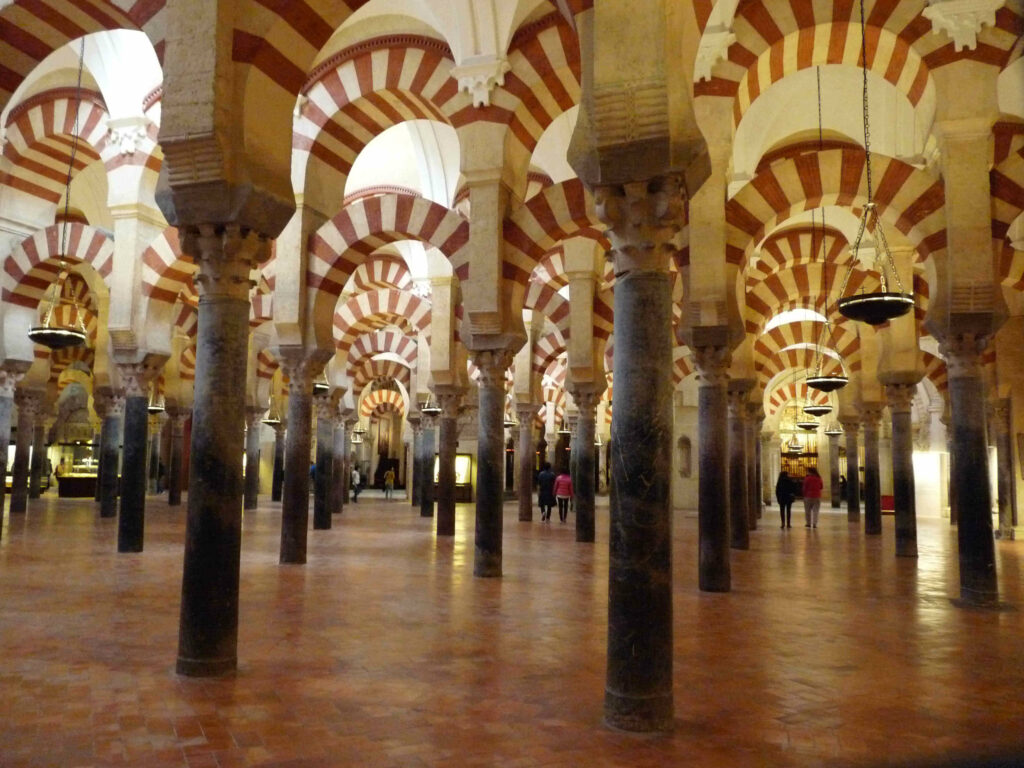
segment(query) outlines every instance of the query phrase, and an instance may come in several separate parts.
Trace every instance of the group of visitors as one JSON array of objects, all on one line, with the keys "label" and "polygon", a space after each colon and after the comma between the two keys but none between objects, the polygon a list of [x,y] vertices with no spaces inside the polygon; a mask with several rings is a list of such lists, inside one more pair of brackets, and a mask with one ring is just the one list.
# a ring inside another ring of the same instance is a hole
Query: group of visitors
[{"label": "group of visitors", "polygon": [[780,508],[781,528],[786,529],[791,527],[791,510],[793,502],[798,494],[803,497],[805,510],[805,527],[816,528],[818,520],[823,482],[816,468],[810,467],[802,481],[797,478],[791,478],[787,471],[781,471],[777,480],[775,492]]},{"label": "group of visitors", "polygon": [[556,475],[549,462],[545,462],[538,476],[538,503],[541,508],[541,521],[549,521],[553,507],[557,504],[560,522],[565,523],[568,517],[571,502],[573,498],[573,487],[571,477],[568,472],[564,471]]}]

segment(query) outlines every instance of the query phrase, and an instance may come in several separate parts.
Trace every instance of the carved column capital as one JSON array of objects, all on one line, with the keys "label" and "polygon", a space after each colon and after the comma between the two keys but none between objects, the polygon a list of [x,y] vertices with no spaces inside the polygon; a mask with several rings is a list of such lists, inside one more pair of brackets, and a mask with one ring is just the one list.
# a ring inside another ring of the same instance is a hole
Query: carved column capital
[{"label": "carved column capital", "polygon": [[314,406],[316,410],[317,420],[333,420],[337,412],[337,403],[335,397],[328,393],[314,396]]},{"label": "carved column capital", "polygon": [[745,421],[747,412],[747,391],[740,389],[736,389],[729,387],[727,391],[728,418],[733,419],[737,419],[741,421]]},{"label": "carved column capital", "polygon": [[435,395],[438,403],[442,410],[441,418],[456,419],[460,412],[464,395],[464,390],[454,391],[446,391],[439,388]]},{"label": "carved column capital", "polygon": [[989,336],[971,333],[959,334],[951,334],[940,344],[940,351],[945,360],[949,379],[960,378],[977,377],[981,375],[980,357],[989,340]]},{"label": "carved column capital", "polygon": [[492,350],[481,350],[472,352],[472,361],[480,373],[479,386],[486,387],[504,386],[506,373],[512,362],[513,356],[509,349],[496,349]]},{"label": "carved column capital", "polygon": [[748,400],[745,405],[746,411],[746,419],[755,426],[759,433],[765,419],[765,415],[763,406],[761,402],[751,402]]},{"label": "carved column capital", "polygon": [[840,419],[840,423],[842,426],[846,437],[856,437],[860,429],[860,423],[859,419],[846,417],[848,418]]},{"label": "carved column capital", "polygon": [[108,389],[96,389],[93,394],[93,402],[94,410],[98,418],[103,419],[109,416],[114,417],[119,417],[123,415],[124,409],[124,398],[121,393]]},{"label": "carved column capital", "polygon": [[520,403],[516,405],[516,415],[522,430],[524,423],[532,430],[534,420],[540,405],[534,404],[526,404]]},{"label": "carved column capital", "polygon": [[198,267],[194,282],[200,299],[209,298],[248,300],[251,285],[250,272],[265,255],[269,243],[256,233],[247,231],[236,225],[220,226],[209,224],[185,227],[182,243],[183,250],[192,255]]},{"label": "carved column capital", "polygon": [[617,275],[632,270],[666,270],[673,249],[671,242],[683,227],[685,218],[685,189],[682,178],[676,175],[665,175],[648,180],[617,185],[599,186],[594,190],[597,215],[609,226],[606,231],[612,246],[608,256],[614,260],[614,270]]},{"label": "carved column capital", "polygon": [[18,384],[23,378],[28,369],[29,365],[25,364],[16,368],[12,368],[9,364],[5,364],[4,368],[0,370],[0,397],[4,397],[13,398]]},{"label": "carved column capital", "polygon": [[996,398],[988,402],[988,425],[994,437],[999,437],[1003,436],[1009,432],[1009,419],[1011,411],[1010,398]]},{"label": "carved column capital", "polygon": [[259,428],[266,413],[266,409],[260,406],[247,406],[245,410],[245,419],[247,429]]},{"label": "carved column capital", "polygon": [[166,408],[166,414],[171,423],[172,434],[177,435],[183,434],[184,424],[191,414],[191,409],[178,406],[174,406]]},{"label": "carved column capital", "polygon": [[158,366],[146,361],[134,363],[118,363],[117,367],[123,391],[125,397],[148,397],[149,384],[158,376],[163,362]]},{"label": "carved column capital", "polygon": [[865,430],[873,428],[877,430],[879,425],[884,407],[882,403],[876,402],[865,402],[861,404],[860,411],[861,422]]},{"label": "carved column capital", "polygon": [[585,415],[592,420],[596,413],[597,406],[600,401],[601,393],[590,389],[578,388],[570,389],[570,393],[576,406],[578,412],[581,416]]},{"label": "carved column capital", "polygon": [[37,416],[41,412],[43,398],[43,394],[40,390],[18,388],[15,393],[14,400],[20,412],[22,412],[33,417]]},{"label": "carved column capital", "polygon": [[886,397],[891,413],[909,413],[911,410],[913,398],[916,392],[916,385],[902,384],[889,384],[885,386]]},{"label": "carved column capital", "polygon": [[693,349],[695,365],[698,373],[698,380],[701,386],[722,387],[727,386],[729,380],[728,369],[731,363],[731,350],[726,346],[701,346]]}]

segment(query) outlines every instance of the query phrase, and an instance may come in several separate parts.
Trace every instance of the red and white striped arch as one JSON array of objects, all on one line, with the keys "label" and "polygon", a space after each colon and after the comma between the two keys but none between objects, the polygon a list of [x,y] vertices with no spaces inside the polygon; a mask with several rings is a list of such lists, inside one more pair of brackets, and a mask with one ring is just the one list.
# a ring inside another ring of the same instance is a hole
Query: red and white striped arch
[{"label": "red and white striped arch", "polygon": [[829,403],[827,395],[808,388],[805,379],[796,381],[788,381],[777,386],[766,396],[766,412],[768,416],[774,416],[783,408],[793,402],[803,404],[809,401],[819,404]]},{"label": "red and white striped arch", "polygon": [[392,378],[404,387],[408,393],[411,385],[411,368],[407,364],[391,359],[365,359],[362,364],[350,372],[353,384],[352,389],[357,392],[361,391],[369,384],[376,379]]},{"label": "red and white striped arch", "polygon": [[258,378],[268,380],[272,379],[280,365],[277,358],[271,350],[264,348],[257,353],[256,364],[256,374]]},{"label": "red and white striped arch", "polygon": [[946,363],[943,359],[928,352],[922,352],[922,358],[926,377],[932,382],[938,392],[945,397],[948,389],[948,375]]},{"label": "red and white striped arch", "polygon": [[999,273],[1004,285],[1024,289],[1024,252],[1014,250],[1007,240],[1008,231],[1014,220],[1024,212],[1024,124],[1014,123],[1009,126],[1003,124],[996,129],[996,164],[990,172],[990,180],[992,200],[992,231]]},{"label": "red and white striped arch", "polygon": [[184,286],[191,285],[192,279],[198,268],[182,254],[177,229],[169,226],[142,252],[142,293],[152,299],[166,303],[173,303],[178,297]]},{"label": "red and white striped arch", "polygon": [[306,284],[329,297],[337,298],[354,272],[380,247],[401,240],[418,240],[438,248],[455,265],[469,261],[462,251],[468,241],[468,221],[455,212],[424,198],[391,194],[361,199],[344,208],[340,213],[320,228],[310,239],[310,257]]},{"label": "red and white striped arch", "polygon": [[191,381],[195,380],[196,362],[196,347],[194,342],[184,348],[180,354],[179,363],[179,375],[182,380]]},{"label": "red and white striped arch", "polygon": [[[741,266],[767,231],[797,213],[826,205],[858,207],[866,203],[865,157],[862,150],[850,148],[811,153],[779,161],[757,175],[726,203],[727,241],[727,261]],[[917,249],[919,261],[945,251],[946,241],[943,182],[899,160],[875,154],[873,160],[874,198],[883,221],[903,233]]]},{"label": "red and white striped arch", "polygon": [[183,291],[181,298],[175,303],[172,324],[173,329],[178,333],[194,340],[198,329],[198,316],[197,305],[191,303]]},{"label": "red and white striped arch", "polygon": [[413,286],[407,264],[400,258],[390,254],[377,253],[372,256],[355,270],[351,279],[352,283],[356,290],[361,292],[392,288],[403,290],[409,289]]},{"label": "red and white striped arch", "polygon": [[[80,345],[82,346],[71,347],[49,351],[37,346],[34,353],[41,360],[48,356],[50,361],[50,369],[49,382],[58,382],[62,373],[72,366],[78,364],[87,368],[91,373],[94,369],[95,359],[95,348],[91,345]],[[60,385],[59,390],[64,389]]]},{"label": "red and white striped arch", "polygon": [[12,165],[3,180],[7,185],[53,204],[58,203],[64,193],[74,136],[80,138],[73,167],[76,174],[98,159],[107,142],[107,111],[101,95],[92,91],[84,91],[78,113],[78,125],[76,133],[76,91],[72,87],[47,91],[31,96],[12,110],[8,118],[3,155]]},{"label": "red and white striped arch", "polygon": [[405,361],[410,368],[416,366],[417,354],[417,339],[392,330],[380,330],[372,333],[366,333],[356,338],[349,350],[347,361],[347,365],[350,376],[367,359],[380,354],[391,354]]},{"label": "red and white striped arch", "polygon": [[545,317],[568,337],[570,331],[569,326],[570,315],[569,310],[569,302],[554,289],[551,286],[532,281],[528,283],[527,290],[524,300],[524,308],[531,310]]},{"label": "red and white striped arch", "polygon": [[370,392],[362,399],[359,409],[361,417],[366,418],[379,409],[389,408],[404,416],[407,408],[404,396],[399,392],[389,389],[384,389]]},{"label": "red and white striped arch", "polygon": [[539,374],[543,375],[554,360],[565,354],[566,350],[566,341],[561,332],[551,332],[539,338],[533,350],[532,363],[533,370]]},{"label": "red and white striped arch", "polygon": [[562,247],[555,247],[539,260],[530,277],[531,282],[535,281],[550,286],[556,291],[569,284]]},{"label": "red and white striped arch", "polygon": [[431,317],[431,306],[427,301],[411,293],[389,288],[355,295],[343,304],[339,305],[334,317],[334,338],[339,351],[346,352],[358,336],[384,325],[395,324],[405,329],[425,332],[429,328]]},{"label": "red and white striped arch", "polygon": [[600,241],[606,250],[609,244],[603,235],[605,227],[596,215],[592,198],[577,178],[547,188],[516,209],[503,225],[505,246],[504,277],[526,285],[535,268],[561,241],[574,237],[582,237]]},{"label": "red and white striped arch", "polygon": [[774,273],[799,265],[823,261],[831,265],[846,264],[849,259],[847,238],[838,230],[827,225],[823,233],[821,225],[802,224],[772,233],[758,248],[756,264],[747,263],[745,272],[748,285],[757,282]]},{"label": "red and white striped arch", "polygon": [[[748,331],[759,332],[771,318],[783,311],[798,308],[809,309],[821,312],[823,303],[836,293],[847,272],[847,267],[825,270],[826,281],[824,295],[822,291],[822,264],[804,264],[773,273],[752,284],[748,281],[745,293],[747,312],[746,327]],[[878,278],[876,273],[855,268],[851,273],[846,287],[847,293],[878,288]],[[826,311],[835,315],[834,307],[829,306]]]},{"label": "red and white striped arch", "polygon": [[113,241],[102,232],[86,224],[65,222],[55,224],[39,231],[19,244],[4,261],[3,273],[0,279],[3,300],[31,308],[37,306],[46,289],[57,277],[62,235],[67,227],[66,263],[71,264],[88,263],[106,283],[112,270],[114,248]]}]

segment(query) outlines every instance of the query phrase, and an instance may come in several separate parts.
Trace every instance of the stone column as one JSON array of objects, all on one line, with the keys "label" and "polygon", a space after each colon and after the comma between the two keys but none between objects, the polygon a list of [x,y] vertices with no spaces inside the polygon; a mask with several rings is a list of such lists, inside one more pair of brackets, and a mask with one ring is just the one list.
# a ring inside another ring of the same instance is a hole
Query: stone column
[{"label": "stone column", "polygon": [[420,464],[421,468],[420,475],[421,479],[420,500],[420,516],[427,518],[434,517],[434,502],[435,496],[434,467],[436,448],[436,432],[435,427],[436,421],[434,415],[421,415]]},{"label": "stone column", "polygon": [[479,379],[477,483],[475,534],[474,575],[481,577],[499,577],[502,573],[502,549],[504,450],[504,402],[505,376],[513,355],[504,349],[474,351],[471,358],[481,374]]},{"label": "stone column", "polygon": [[34,425],[42,400],[42,393],[34,390],[17,389],[14,400],[18,407],[17,436],[12,478],[12,487],[10,513],[25,513],[27,508],[29,471],[29,454],[34,432]]},{"label": "stone column", "polygon": [[941,348],[947,363],[952,417],[953,489],[957,514],[961,601],[971,605],[998,605],[998,593],[992,524],[985,415],[985,399],[979,357],[987,342],[986,337],[969,334],[947,336]]},{"label": "stone column", "polygon": [[566,421],[567,427],[570,433],[568,437],[569,442],[568,465],[567,469],[574,487],[574,489],[578,482],[577,476],[578,472],[577,464],[579,439],[578,431],[579,413],[575,410],[571,413],[567,414]]},{"label": "stone column", "polygon": [[314,505],[313,526],[314,530],[329,530],[331,526],[330,493],[332,482],[334,438],[334,419],[337,409],[335,400],[330,394],[313,398],[317,414],[317,436],[314,493]]},{"label": "stone column", "polygon": [[533,422],[538,406],[519,404],[516,411],[519,424],[518,457],[519,475],[518,490],[519,513],[518,520],[523,521],[533,521],[533,493],[535,449],[533,443]]},{"label": "stone column", "polygon": [[271,500],[274,502],[280,502],[282,498],[282,493],[284,481],[285,440],[286,428],[283,422],[274,426],[275,439],[274,446],[274,453],[272,487],[272,493]]},{"label": "stone column", "polygon": [[865,450],[865,477],[863,499],[864,505],[865,535],[882,535],[881,491],[879,450],[879,423],[882,411],[881,403],[864,402],[860,408],[861,422],[863,427]]},{"label": "stone column", "polygon": [[239,450],[244,445],[245,407],[245,375],[248,336],[250,272],[267,241],[236,226],[218,227],[202,225],[184,230],[183,252],[192,254],[199,268],[194,279],[199,296],[196,368],[190,453],[190,475],[178,648],[177,673],[192,676],[213,676],[234,672],[237,662],[238,605],[241,525],[244,490]]},{"label": "stone column", "polygon": [[948,407],[940,420],[945,429],[946,437],[946,450],[949,460],[949,474],[947,486],[947,492],[950,510],[950,525],[956,525],[959,517],[957,506],[959,496],[956,491],[956,485],[957,473],[955,465],[955,456],[953,436],[953,424],[951,411]]},{"label": "stone column", "polygon": [[858,443],[859,421],[848,419],[841,421],[844,430],[846,442],[847,500],[847,522],[860,522],[860,488],[858,454],[859,448]]},{"label": "stone column", "polygon": [[572,394],[578,411],[574,443],[576,477],[573,482],[575,498],[576,530],[576,542],[591,543],[595,541],[595,427],[596,408],[600,397],[600,392],[576,390]]},{"label": "stone column", "polygon": [[119,488],[120,453],[123,427],[124,399],[121,394],[108,390],[94,393],[94,406],[98,415],[102,418],[100,445],[100,459],[97,483],[99,492],[100,518],[113,518],[117,516]]},{"label": "stone column", "polygon": [[840,437],[842,433],[836,433],[827,435],[829,442],[829,464],[831,496],[831,506],[834,510],[840,508],[841,504],[840,461],[839,457],[840,447]]},{"label": "stone column", "polygon": [[168,408],[167,413],[170,420],[170,451],[168,473],[168,506],[180,506],[183,484],[184,424],[190,413],[188,409],[174,407]]},{"label": "stone column", "polygon": [[302,564],[306,562],[308,520],[309,516],[309,469],[311,445],[312,411],[313,402],[312,383],[318,372],[312,369],[308,360],[285,364],[285,369],[289,376],[289,393],[285,455],[285,475],[283,485],[282,520],[280,558],[282,564]]},{"label": "stone column", "polygon": [[673,650],[671,544],[671,478],[673,417],[672,398],[672,286],[666,244],[679,229],[683,203],[677,179],[660,178],[616,187],[598,187],[595,192],[599,216],[609,224],[616,281],[613,292],[616,339],[614,350],[615,409],[611,438],[612,490],[610,502],[609,585],[605,719],[610,726],[636,731],[671,729],[674,709],[672,686]]},{"label": "stone column", "polygon": [[747,487],[748,501],[747,508],[748,512],[747,527],[749,532],[757,529],[758,521],[762,513],[762,507],[760,491],[760,442],[758,438],[764,418],[763,407],[761,403],[752,403],[747,401],[744,421],[746,446]]},{"label": "stone column", "polygon": [[[732,548],[745,550],[749,548],[749,523],[751,516],[747,471],[747,449],[746,400],[752,383],[747,380],[729,381],[727,393],[728,423],[728,477],[729,541]],[[701,443],[706,439],[702,432]]]},{"label": "stone column", "polygon": [[1013,449],[1011,439],[1011,398],[998,398],[990,403],[989,426],[995,440],[997,455],[997,488],[998,528],[995,537],[1008,540],[1014,539],[1013,510],[1013,489],[1014,478]]},{"label": "stone column", "polygon": [[699,586],[702,591],[725,592],[731,590],[729,518],[727,500],[731,498],[729,489],[728,422],[728,373],[731,355],[727,346],[705,346],[693,350],[699,380],[699,485],[698,490],[699,550]]},{"label": "stone column", "polygon": [[245,408],[246,433],[245,438],[245,469],[244,478],[243,509],[255,509],[258,503],[259,485],[260,443],[260,433],[265,409],[261,407],[250,407]]},{"label": "stone column", "polygon": [[6,494],[6,483],[7,467],[13,409],[16,385],[22,374],[18,374],[7,371],[0,371],[0,534],[2,534],[2,523],[4,508],[4,498]]},{"label": "stone column", "polygon": [[[918,557],[916,518],[915,483],[913,464],[913,428],[911,407],[916,385],[910,384],[887,384],[886,395],[891,413],[892,425],[893,484],[896,545],[896,555],[902,557]],[[983,479],[987,482],[987,473]]]},{"label": "stone column", "polygon": [[442,411],[439,417],[438,476],[436,530],[437,536],[453,536],[455,531],[456,510],[455,487],[456,482],[455,463],[458,439],[458,417],[463,394],[459,392],[451,392],[439,391],[437,398]]},{"label": "stone column", "polygon": [[410,498],[411,505],[419,508],[421,501],[422,479],[423,475],[422,458],[422,442],[423,436],[420,416],[417,411],[415,414],[411,413],[407,418],[412,429],[412,463]]},{"label": "stone column", "polygon": [[45,426],[40,417],[36,419],[33,430],[33,441],[30,467],[28,499],[38,499],[41,494],[41,482],[45,461]]},{"label": "stone column", "polygon": [[347,432],[344,419],[339,416],[333,420],[333,455],[330,510],[332,514],[341,514],[344,508],[345,496],[345,460],[348,444]]},{"label": "stone column", "polygon": [[160,442],[161,422],[159,414],[150,414],[148,428],[148,457],[147,462],[148,494],[155,494],[159,492],[158,484],[160,455]]},{"label": "stone column", "polygon": [[139,552],[143,551],[145,505],[147,482],[148,422],[148,384],[155,372],[144,363],[118,365],[124,391],[124,416],[120,508],[118,518],[118,552],[124,553]]},{"label": "stone column", "polygon": [[353,447],[351,442],[351,438],[353,431],[358,425],[358,419],[353,415],[349,415],[344,418],[346,433],[346,441],[343,458],[344,462],[342,482],[343,484],[343,495],[346,502],[349,502],[351,491],[351,474],[354,458]]}]

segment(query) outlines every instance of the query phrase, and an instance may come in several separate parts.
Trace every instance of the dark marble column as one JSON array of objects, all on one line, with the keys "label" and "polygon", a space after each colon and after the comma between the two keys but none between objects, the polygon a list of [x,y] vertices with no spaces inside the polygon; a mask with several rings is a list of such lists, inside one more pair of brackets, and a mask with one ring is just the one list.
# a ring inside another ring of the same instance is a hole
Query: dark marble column
[{"label": "dark marble column", "polygon": [[10,513],[25,513],[27,508],[29,471],[29,457],[34,431],[35,420],[42,401],[42,392],[32,390],[18,389],[14,399],[18,409],[17,430],[15,454],[12,475]]},{"label": "dark marble column", "polygon": [[148,383],[156,371],[144,363],[118,365],[125,394],[123,440],[123,456],[120,505],[118,520],[118,553],[143,552],[145,507],[147,484],[148,422]]},{"label": "dark marble column", "polygon": [[358,419],[351,415],[345,416],[346,442],[343,458],[344,464],[342,481],[343,485],[343,495],[347,504],[351,497],[351,475],[354,459],[354,451],[355,447],[352,443],[352,437],[354,430],[359,424]]},{"label": "dark marble column", "polygon": [[896,555],[902,557],[918,557],[916,518],[915,483],[913,460],[913,441],[912,402],[917,384],[888,384],[885,389],[892,420],[892,450]]},{"label": "dark marble column", "polygon": [[101,456],[97,481],[99,488],[100,518],[113,518],[117,516],[120,485],[120,461],[124,411],[124,399],[121,393],[107,391],[93,397],[97,408],[97,413],[102,416],[100,447]]},{"label": "dark marble column", "polygon": [[577,388],[573,391],[572,395],[578,411],[574,443],[575,451],[576,477],[573,482],[575,495],[576,537],[577,542],[591,543],[595,541],[595,469],[596,459],[595,450],[596,410],[601,393]]},{"label": "dark marble column", "polygon": [[183,479],[184,425],[190,411],[186,408],[172,407],[167,410],[170,426],[170,451],[168,473],[168,506],[181,506]]},{"label": "dark marble column", "polygon": [[421,501],[422,479],[423,475],[422,458],[422,440],[423,436],[420,418],[418,412],[407,417],[412,429],[412,464],[410,498],[411,505],[419,508]]},{"label": "dark marble column", "polygon": [[849,419],[841,422],[844,429],[845,436],[847,483],[847,522],[860,522],[860,491],[858,446],[858,435],[860,426],[858,421]]},{"label": "dark marble column", "polygon": [[879,424],[883,407],[878,403],[866,402],[861,405],[860,412],[865,448],[865,477],[863,495],[865,535],[882,535],[881,490],[879,450]]},{"label": "dark marble column", "polygon": [[344,508],[346,483],[344,479],[345,473],[345,459],[348,445],[347,432],[344,419],[339,416],[333,420],[333,454],[330,510],[332,514],[341,514]]},{"label": "dark marble column", "polygon": [[991,513],[992,501],[989,483],[984,386],[978,359],[988,339],[967,333],[948,337],[941,346],[947,364],[951,408],[953,461],[952,468],[955,504],[959,517],[957,521],[961,595],[961,601],[970,605],[998,605],[998,590]]},{"label": "dark marble column", "polygon": [[[747,380],[734,380],[729,382],[727,393],[728,403],[728,494],[730,546],[736,549],[749,550],[749,523],[750,519],[748,478],[747,474],[746,399],[752,383]],[[701,443],[705,439],[702,434]]]},{"label": "dark marble column", "polygon": [[990,402],[989,427],[995,441],[997,456],[997,491],[998,529],[995,533],[997,538],[1009,540],[1014,538],[1013,509],[1013,486],[1014,480],[1013,449],[1011,438],[1011,402],[1009,398],[999,398]]},{"label": "dark marble column", "polygon": [[[607,667],[604,712],[608,725],[633,731],[670,730],[674,711],[672,684],[673,650],[671,520],[671,477],[673,416],[671,279],[660,239],[671,232],[653,229],[663,203],[670,214],[676,210],[671,183],[655,191],[653,184],[625,185],[624,196],[599,189],[598,198],[609,197],[603,204],[606,219],[610,219],[615,268],[614,307],[616,334],[613,361],[615,389],[611,441],[611,474]],[[639,214],[641,222],[633,222],[631,211]]]},{"label": "dark marble column", "polygon": [[199,268],[194,281],[199,294],[193,417],[191,435],[189,485],[177,663],[177,673],[190,676],[213,676],[233,673],[237,665],[240,545],[244,489],[242,466],[238,456],[244,444],[245,410],[245,375],[248,335],[250,271],[259,256],[265,252],[266,240],[232,226],[223,228],[204,225],[184,230],[183,251],[192,255]]},{"label": "dark marble column", "polygon": [[579,415],[575,409],[572,413],[567,414],[566,423],[570,433],[569,437],[568,470],[574,489],[578,483],[578,471],[577,464],[578,458],[579,436],[578,431]]},{"label": "dark marble column", "polygon": [[473,361],[481,373],[479,380],[477,483],[474,566],[474,575],[481,577],[499,577],[502,573],[502,549],[504,450],[504,398],[505,374],[513,357],[507,349],[473,351]]},{"label": "dark marble column", "polygon": [[519,511],[518,520],[523,521],[533,521],[534,490],[533,488],[535,451],[533,441],[534,418],[538,407],[531,404],[527,405],[519,404],[516,412],[519,423],[518,459],[519,476],[517,490]]},{"label": "dark marble column", "polygon": [[37,418],[33,428],[33,443],[30,467],[28,499],[38,499],[41,494],[42,477],[45,464],[45,455],[46,451],[45,440],[45,426],[42,422],[41,413]]},{"label": "dark marble column", "polygon": [[306,562],[307,540],[307,531],[309,519],[309,465],[310,461],[313,399],[312,394],[312,382],[318,372],[311,370],[307,360],[285,367],[289,377],[289,393],[285,458],[286,470],[283,487],[281,543],[280,548],[280,563],[302,564]]},{"label": "dark marble column", "polygon": [[727,346],[705,346],[694,349],[699,385],[698,405],[699,411],[699,476],[698,499],[699,549],[699,586],[702,591],[725,592],[731,590],[729,516],[729,473],[727,399],[728,370],[731,356]]},{"label": "dark marble column", "polygon": [[420,497],[420,516],[428,518],[434,517],[435,488],[434,477],[434,469],[436,449],[436,416],[423,414],[421,418],[420,461],[421,468],[420,473],[421,482]]},{"label": "dark marble column", "polygon": [[436,535],[441,536],[453,536],[455,531],[456,507],[455,487],[456,482],[455,463],[458,439],[458,417],[463,395],[462,391],[445,392],[439,390],[437,398],[442,411],[439,417],[438,476],[436,524]]},{"label": "dark marble column", "polygon": [[332,483],[334,439],[334,419],[337,415],[336,398],[329,394],[313,398],[317,416],[317,435],[314,492],[314,503],[313,526],[314,530],[329,530],[331,526],[330,494]]},{"label": "dark marble column", "polygon": [[946,449],[949,460],[947,493],[949,502],[951,526],[956,526],[959,517],[957,506],[959,496],[956,491],[956,482],[957,474],[955,464],[955,452],[953,446],[953,425],[951,412],[947,410],[941,419],[946,431]]},{"label": "dark marble column", "polygon": [[260,407],[246,407],[245,412],[245,422],[246,426],[245,441],[245,469],[244,476],[243,509],[254,509],[258,506],[260,451],[260,436],[262,425],[262,419],[266,411]]},{"label": "dark marble column", "polygon": [[762,507],[760,489],[760,442],[758,438],[764,418],[763,405],[759,402],[752,403],[747,401],[744,423],[745,428],[746,450],[747,485],[748,502],[747,507],[748,513],[747,526],[749,531],[756,531],[762,512]]},{"label": "dark marble column", "polygon": [[829,461],[831,508],[836,509],[841,507],[840,456],[840,440],[841,432],[837,432],[833,434],[827,434],[829,445]]},{"label": "dark marble column", "polygon": [[155,494],[159,493],[158,480],[159,476],[161,420],[159,415],[151,414],[148,429],[149,438],[147,467],[148,489],[148,494]]},{"label": "dark marble column", "polygon": [[4,510],[4,498],[6,494],[6,483],[7,467],[15,389],[18,376],[0,370],[0,534],[2,534],[2,522]]},{"label": "dark marble column", "polygon": [[283,422],[274,427],[275,436],[274,451],[274,456],[271,500],[274,502],[281,502],[284,481],[285,439],[286,429]]}]

